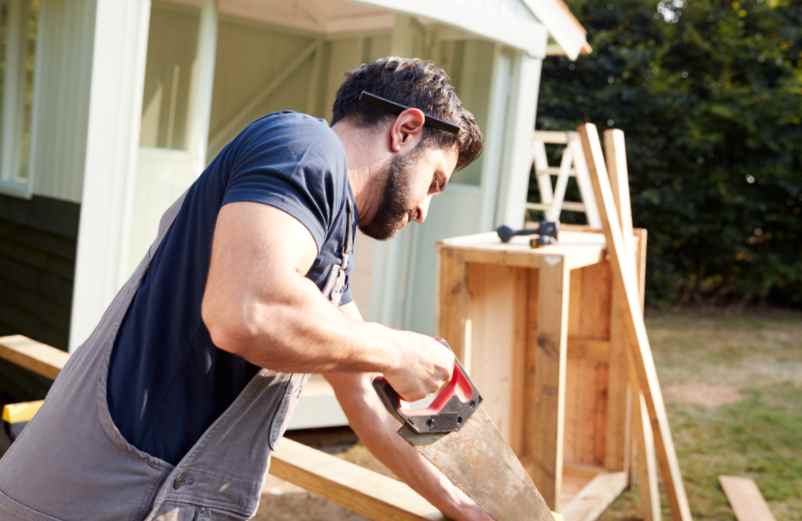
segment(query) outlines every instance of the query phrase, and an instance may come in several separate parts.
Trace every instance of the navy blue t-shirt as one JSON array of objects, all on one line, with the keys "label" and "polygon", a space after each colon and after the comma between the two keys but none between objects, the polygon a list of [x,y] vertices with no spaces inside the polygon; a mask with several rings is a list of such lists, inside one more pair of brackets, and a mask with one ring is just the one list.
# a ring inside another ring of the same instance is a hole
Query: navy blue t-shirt
[{"label": "navy blue t-shirt", "polygon": [[[341,142],[324,121],[294,111],[269,114],[249,125],[216,156],[188,191],[177,216],[154,255],[120,327],[113,350],[109,372],[108,399],[112,417],[125,438],[136,447],[175,465],[213,422],[232,402],[260,368],[215,346],[201,318],[201,303],[209,267],[213,233],[217,215],[223,205],[244,200],[273,206],[296,218],[311,232],[319,252],[307,276],[322,290],[332,265],[340,263],[346,237],[348,199],[353,205],[352,234],[356,225],[356,206],[347,176],[345,152]],[[351,301],[347,281],[341,304]]]}]

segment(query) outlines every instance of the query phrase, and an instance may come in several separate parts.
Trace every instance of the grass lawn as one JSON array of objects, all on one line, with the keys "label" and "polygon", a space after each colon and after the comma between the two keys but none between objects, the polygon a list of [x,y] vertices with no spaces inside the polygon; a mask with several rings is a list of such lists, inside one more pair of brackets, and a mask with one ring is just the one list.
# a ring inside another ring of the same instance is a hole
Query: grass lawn
[{"label": "grass lawn", "polygon": [[[718,310],[695,310],[672,312],[653,312],[646,320],[669,412],[670,422],[693,515],[696,520],[735,520],[734,516],[718,483],[718,476],[724,474],[747,476],[754,479],[778,521],[802,521],[802,314],[784,311],[730,312]],[[620,497],[602,518],[606,521],[638,520],[637,495],[633,489]],[[664,508],[665,519],[670,519],[668,510]]]}]

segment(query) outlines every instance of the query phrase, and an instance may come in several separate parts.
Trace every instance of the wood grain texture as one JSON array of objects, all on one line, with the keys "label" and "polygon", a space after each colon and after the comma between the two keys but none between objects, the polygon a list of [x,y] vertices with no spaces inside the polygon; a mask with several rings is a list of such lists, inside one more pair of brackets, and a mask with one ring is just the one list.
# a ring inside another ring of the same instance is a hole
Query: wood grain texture
[{"label": "wood grain texture", "polygon": [[438,252],[439,274],[437,290],[437,296],[438,334],[447,340],[457,356],[463,363],[466,370],[471,373],[470,345],[465,342],[471,338],[470,329],[470,323],[466,321],[466,309],[469,301],[466,262],[455,252],[438,244]]},{"label": "wood grain texture", "polygon": [[775,519],[754,481],[748,478],[733,476],[719,476],[720,483],[726,495],[738,521],[775,521]]},{"label": "wood grain texture", "polygon": [[35,373],[53,380],[66,362],[68,354],[63,351],[30,339],[22,335],[0,336],[0,357]]},{"label": "wood grain texture", "polygon": [[584,152],[590,168],[595,194],[601,215],[604,234],[606,238],[608,252],[614,275],[614,282],[623,293],[626,309],[624,324],[631,352],[634,356],[640,389],[644,395],[655,435],[658,458],[667,490],[674,520],[688,521],[692,519],[671,433],[664,402],[643,318],[634,264],[626,254],[623,237],[595,124],[584,124],[578,128]]},{"label": "wood grain texture", "polygon": [[[645,521],[659,521],[661,514],[653,433],[648,421],[648,413],[638,383],[635,366],[624,330],[624,297],[617,285],[613,291],[612,323],[614,328],[613,338],[617,339],[611,352],[611,364],[614,356],[622,362],[616,365],[616,373],[611,375],[611,407],[626,405],[626,413],[618,415],[610,425],[611,429],[626,429],[626,444],[621,453],[619,444],[608,442],[609,455],[608,468],[621,462],[623,471],[630,466],[629,456],[635,451],[639,454],[638,467],[635,471],[639,479],[640,509]],[[646,230],[639,230],[636,236],[633,227],[624,132],[618,129],[609,129],[604,132],[605,154],[614,202],[619,216],[625,252],[634,263],[638,278],[639,297],[642,311],[645,300]],[[630,441],[630,432],[634,441],[634,449]]]},{"label": "wood grain texture", "polygon": [[625,472],[617,472],[613,473],[602,473],[598,475],[575,496],[561,511],[565,521],[592,521],[598,519],[601,515],[627,486],[628,480]]},{"label": "wood grain texture", "polygon": [[470,341],[477,348],[471,351],[469,371],[474,382],[483,395],[483,407],[502,433],[505,439],[518,455],[522,455],[523,443],[523,393],[525,370],[526,332],[525,328],[526,308],[528,297],[527,270],[489,264],[467,264],[469,302],[465,308],[470,325]]},{"label": "wood grain texture", "polygon": [[438,510],[403,483],[288,439],[284,438],[279,443],[273,455],[270,467],[270,474],[301,487],[336,503],[369,519],[399,521],[446,520]]},{"label": "wood grain texture", "polygon": [[532,413],[526,416],[526,427],[525,452],[530,463],[533,480],[552,509],[557,508],[563,474],[567,351],[568,302],[570,293],[570,271],[561,258],[555,256],[552,264],[539,269],[538,314],[537,344],[528,351],[527,375],[526,402],[533,405]]},{"label": "wood grain texture", "polygon": [[[625,309],[622,304],[625,297],[621,293],[620,286],[613,287],[610,324],[611,327],[610,372],[608,410],[607,440],[605,466],[611,470],[628,471],[631,441],[630,434],[632,399],[629,377],[627,340],[623,324]],[[631,210],[628,183],[623,131],[610,129],[604,132],[605,154],[608,172],[610,176],[614,202],[617,209],[626,248],[628,252],[632,253],[630,238],[632,234]]]}]

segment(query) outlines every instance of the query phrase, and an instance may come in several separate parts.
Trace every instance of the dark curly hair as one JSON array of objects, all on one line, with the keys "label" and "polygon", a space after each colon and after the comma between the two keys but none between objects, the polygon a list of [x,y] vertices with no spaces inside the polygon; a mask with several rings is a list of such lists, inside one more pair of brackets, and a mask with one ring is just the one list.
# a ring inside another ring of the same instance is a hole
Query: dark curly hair
[{"label": "dark curly hair", "polygon": [[464,107],[450,82],[447,73],[440,67],[431,62],[413,58],[385,57],[368,64],[363,64],[346,74],[345,80],[339,88],[333,106],[332,125],[343,119],[352,119],[357,125],[372,126],[391,116],[381,110],[359,102],[359,95],[364,90],[404,105],[417,108],[432,116],[455,124],[461,128],[457,135],[425,126],[423,144],[435,144],[442,147],[458,146],[459,153],[457,169],[463,168],[477,158],[482,148],[482,135],[473,114]]}]

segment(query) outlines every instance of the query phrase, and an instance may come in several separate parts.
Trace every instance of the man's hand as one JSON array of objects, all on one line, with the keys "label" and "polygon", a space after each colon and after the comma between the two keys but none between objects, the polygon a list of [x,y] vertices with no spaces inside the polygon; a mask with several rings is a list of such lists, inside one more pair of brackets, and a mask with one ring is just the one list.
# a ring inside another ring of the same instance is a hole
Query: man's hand
[{"label": "man's hand", "polygon": [[[324,375],[331,384],[352,428],[371,452],[400,478],[430,502],[450,519],[457,521],[494,521],[476,503],[455,485],[405,440],[398,435],[399,422],[385,408],[371,384],[375,373],[349,373],[335,372]],[[439,341],[423,335],[405,332],[398,332],[408,336],[404,341],[411,351],[408,355],[414,358],[416,351],[425,362],[417,362],[423,367],[431,366],[448,367],[448,371],[443,371],[444,380],[450,379],[450,374],[453,369],[454,359],[453,353]],[[363,320],[354,302],[340,307],[344,314],[357,321]],[[401,395],[398,371],[390,371],[397,376],[389,376],[385,370],[384,375]],[[429,357],[433,353],[435,359],[442,357],[441,362],[431,361]],[[416,383],[418,376],[412,376],[411,380]],[[419,395],[414,394],[406,398],[413,399]],[[400,376],[401,383],[406,376]]]},{"label": "man's hand", "polygon": [[428,336],[408,331],[399,331],[400,343],[398,347],[402,354],[399,366],[384,373],[385,377],[396,392],[406,401],[416,401],[436,392],[450,381],[454,368],[455,358],[454,353],[442,343]]}]

